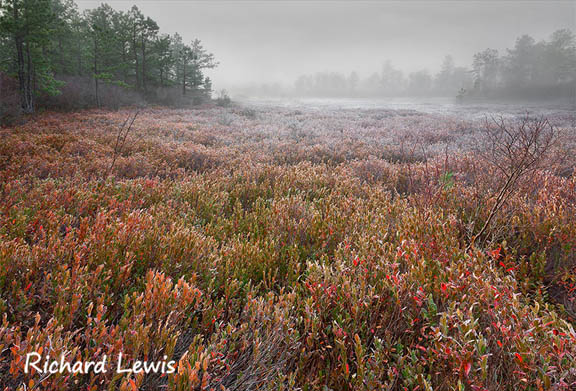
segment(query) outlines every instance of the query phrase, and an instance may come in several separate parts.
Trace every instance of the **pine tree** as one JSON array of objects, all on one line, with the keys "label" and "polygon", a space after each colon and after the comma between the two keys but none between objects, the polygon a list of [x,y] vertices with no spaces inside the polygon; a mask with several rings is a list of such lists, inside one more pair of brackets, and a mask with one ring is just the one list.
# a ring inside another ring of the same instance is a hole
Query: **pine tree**
[{"label": "pine tree", "polygon": [[22,110],[26,113],[34,113],[36,93],[40,91],[52,94],[57,93],[59,84],[53,76],[52,65],[45,53],[50,43],[50,39],[55,29],[55,19],[50,0],[6,0],[0,3],[0,32],[3,38],[10,40],[14,48],[14,64],[12,69],[17,76]]},{"label": "pine tree", "polygon": [[58,80],[78,82],[78,94],[82,93],[85,84],[89,82],[93,104],[97,106],[110,103],[110,85],[119,86],[141,92],[145,97],[154,99],[157,87],[180,87],[184,96],[191,91],[199,92],[212,90],[210,86],[206,87],[207,80],[203,70],[216,66],[213,55],[206,51],[199,40],[192,41],[191,45],[185,45],[179,35],[160,34],[159,25],[151,18],[146,16],[135,6],[126,12],[118,11],[106,4],[80,14],[73,0],[0,0],[0,71],[17,79],[22,110],[29,113],[34,111],[36,98],[57,94],[65,83]]}]

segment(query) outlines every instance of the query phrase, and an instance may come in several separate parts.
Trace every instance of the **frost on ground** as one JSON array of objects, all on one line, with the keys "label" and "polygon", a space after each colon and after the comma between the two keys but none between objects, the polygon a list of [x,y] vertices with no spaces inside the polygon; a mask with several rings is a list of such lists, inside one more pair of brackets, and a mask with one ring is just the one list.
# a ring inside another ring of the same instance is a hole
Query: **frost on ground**
[{"label": "frost on ground", "polygon": [[[0,313],[0,384],[8,390],[135,389],[319,390],[430,389],[500,390],[573,389],[576,379],[575,293],[576,289],[576,196],[574,116],[568,110],[547,114],[558,140],[540,165],[518,180],[495,215],[490,217],[504,175],[486,153],[483,119],[409,109],[276,107],[255,105],[187,110],[148,108],[139,114],[125,141],[117,148],[118,130],[133,110],[40,114],[25,124],[0,130]],[[92,373],[83,375],[23,373],[27,353],[40,351],[55,358],[64,353],[71,362],[121,356],[128,367],[136,360],[159,361],[165,356],[178,362],[176,374]],[[520,125],[506,116],[508,130]]]}]

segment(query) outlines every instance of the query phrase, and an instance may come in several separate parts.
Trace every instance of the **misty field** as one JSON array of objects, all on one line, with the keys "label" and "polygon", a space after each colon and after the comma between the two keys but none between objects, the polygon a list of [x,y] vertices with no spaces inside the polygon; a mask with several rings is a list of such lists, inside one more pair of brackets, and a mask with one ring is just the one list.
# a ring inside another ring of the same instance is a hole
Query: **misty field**
[{"label": "misty field", "polygon": [[[0,129],[0,383],[5,390],[458,390],[573,390],[576,384],[576,132],[574,112],[563,111],[488,118],[402,109],[366,108],[347,109],[234,105],[225,108],[207,105],[196,109],[158,108],[39,113],[26,123]],[[24,373],[26,357],[31,351],[70,362],[123,358],[126,368],[134,361],[177,361],[175,373],[116,372],[113,364],[105,373]],[[517,140],[536,146],[528,156],[534,164],[518,161]]]}]

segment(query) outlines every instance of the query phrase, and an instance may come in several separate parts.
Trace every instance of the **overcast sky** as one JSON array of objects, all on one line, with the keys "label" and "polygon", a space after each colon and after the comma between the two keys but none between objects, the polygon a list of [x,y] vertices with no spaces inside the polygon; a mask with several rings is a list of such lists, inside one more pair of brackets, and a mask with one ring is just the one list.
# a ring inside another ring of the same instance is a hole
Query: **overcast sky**
[{"label": "overcast sky", "polygon": [[[488,47],[502,50],[513,45],[519,35],[526,33],[538,40],[547,39],[554,30],[561,28],[576,30],[576,1],[526,1],[518,0],[496,1],[443,1],[429,0],[417,1],[269,0],[265,1],[223,0],[192,1],[182,0],[111,0],[106,2],[117,9],[127,9],[136,4],[144,14],[156,20],[162,32],[181,34],[187,42],[198,37],[220,62],[218,69],[210,72],[216,88],[259,81],[292,83],[299,74],[328,70],[348,73],[355,69],[362,77],[378,71],[387,59],[406,72],[426,68],[436,72],[445,54],[452,54],[457,65],[470,66],[472,54]],[[81,10],[98,6],[103,1],[77,0]]]}]

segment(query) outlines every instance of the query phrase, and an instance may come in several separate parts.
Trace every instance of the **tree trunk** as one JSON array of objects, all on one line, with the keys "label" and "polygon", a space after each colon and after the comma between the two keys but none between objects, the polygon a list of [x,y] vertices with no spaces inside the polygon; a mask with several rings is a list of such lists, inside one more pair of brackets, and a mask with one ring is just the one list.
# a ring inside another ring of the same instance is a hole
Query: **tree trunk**
[{"label": "tree trunk", "polygon": [[34,66],[30,52],[30,45],[28,44],[26,45],[27,67],[27,89],[28,95],[27,99],[32,113],[34,110],[34,98],[37,88],[36,80],[36,76]]},{"label": "tree trunk", "polygon": [[78,40],[77,51],[77,72],[78,76],[81,76],[82,74],[82,52],[81,47],[80,40]]},{"label": "tree trunk", "polygon": [[98,49],[96,36],[94,36],[94,71],[95,91],[95,95],[96,105],[99,109],[100,105],[99,89],[98,68],[98,64],[97,60],[98,56]]},{"label": "tree trunk", "polygon": [[137,48],[137,40],[136,27],[135,24],[133,28],[132,47],[134,58],[135,68],[136,88],[137,89],[141,88],[140,87],[139,66]]},{"label": "tree trunk", "polygon": [[[17,68],[21,106],[24,113],[32,113],[34,109],[30,88],[30,75],[26,73],[26,61],[24,55],[24,41],[18,30],[15,34],[14,39],[17,57]],[[18,7],[14,6],[13,13],[14,20],[17,22],[19,19]],[[29,71],[31,66],[30,62],[29,49],[28,52],[28,69]]]},{"label": "tree trunk", "polygon": [[142,88],[144,92],[147,92],[146,79],[146,53],[145,38],[143,33],[142,36],[141,42],[142,46],[142,78],[141,76],[142,82]]},{"label": "tree trunk", "polygon": [[125,44],[123,44],[122,53],[122,62],[123,66],[122,70],[123,78],[124,83],[128,84],[128,79],[126,63],[127,65],[127,57],[126,48]]},{"label": "tree trunk", "polygon": [[16,36],[15,40],[17,56],[18,79],[21,105],[22,110],[25,112],[30,112],[29,106],[27,100],[26,82],[24,53],[23,50],[23,44],[20,38]]},{"label": "tree trunk", "polygon": [[59,36],[58,41],[59,53],[60,71],[62,74],[66,74],[67,73],[65,69],[66,63],[65,59],[61,36],[60,38]]},{"label": "tree trunk", "polygon": [[31,57],[29,44],[27,42],[26,47],[26,71],[24,77],[24,95],[25,93],[23,109],[25,113],[34,113],[33,76],[33,70]]},{"label": "tree trunk", "polygon": [[183,74],[182,89],[183,95],[186,95],[186,63],[183,63]]}]

